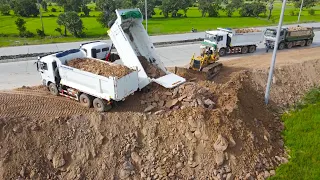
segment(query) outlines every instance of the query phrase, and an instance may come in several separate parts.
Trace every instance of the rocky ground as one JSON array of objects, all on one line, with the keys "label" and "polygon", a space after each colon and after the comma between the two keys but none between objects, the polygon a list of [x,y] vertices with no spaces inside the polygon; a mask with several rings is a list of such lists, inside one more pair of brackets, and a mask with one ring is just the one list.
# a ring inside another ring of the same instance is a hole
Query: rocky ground
[{"label": "rocky ground", "polygon": [[298,100],[301,95],[320,81],[318,47],[305,50],[298,49],[280,53],[277,60],[277,68],[272,86],[270,105],[266,106],[263,98],[269,63],[271,58],[270,54],[223,62],[223,71],[212,81],[206,81],[203,74],[178,67],[178,74],[187,78],[187,83],[171,90],[152,85],[150,93],[137,93],[115,107],[109,113],[97,113],[93,110],[84,108],[74,101],[63,97],[52,97],[44,87],[25,87],[12,91],[0,93],[0,179],[151,179],[264,179],[273,175],[277,166],[288,161],[281,134],[284,127],[279,118],[279,112]]}]

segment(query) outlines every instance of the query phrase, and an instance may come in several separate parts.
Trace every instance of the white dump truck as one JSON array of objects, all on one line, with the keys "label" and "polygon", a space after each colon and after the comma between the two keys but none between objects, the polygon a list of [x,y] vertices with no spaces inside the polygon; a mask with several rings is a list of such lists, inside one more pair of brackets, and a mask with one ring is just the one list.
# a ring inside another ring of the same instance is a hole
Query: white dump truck
[{"label": "white dump truck", "polygon": [[250,53],[252,53],[256,51],[256,47],[261,43],[263,43],[264,39],[264,34],[262,30],[252,28],[240,29],[235,29],[235,30],[228,28],[217,28],[217,30],[211,31],[206,31],[204,41],[200,47],[201,49],[205,46],[216,46],[218,53],[219,51],[219,56],[224,56],[228,54],[239,53],[245,54],[249,52]]},{"label": "white dump truck", "polygon": [[[37,63],[37,69],[41,75],[43,85],[47,86],[50,92],[54,95],[58,95],[65,96],[78,101],[83,105],[87,107],[93,106],[97,111],[102,112],[109,110],[113,106],[111,106],[114,101],[123,101],[128,96],[138,90],[138,71],[132,68],[132,72],[122,77],[117,77],[113,76],[107,77],[99,75],[86,71],[68,66],[68,61],[78,58],[87,58],[86,53],[80,49],[72,49],[66,51],[41,57]],[[107,63],[112,66],[119,66],[119,65],[97,59],[91,58],[92,60],[99,61],[103,63]]]},{"label": "white dump truck", "polygon": [[[116,10],[117,19],[113,23],[108,31],[108,34],[113,43],[114,46],[117,51],[120,58],[121,63],[126,66],[132,68],[138,68],[139,84],[139,89],[146,87],[150,82],[155,82],[167,88],[172,88],[177,86],[185,82],[185,79],[175,74],[168,71],[165,67],[159,56],[157,55],[156,50],[147,33],[143,25],[142,26],[143,17],[141,11],[137,8],[133,9],[124,9]],[[148,69],[144,69],[143,65],[140,61],[138,57],[144,57],[151,65],[156,67],[163,71],[165,75],[157,78],[151,77],[147,74]]]}]

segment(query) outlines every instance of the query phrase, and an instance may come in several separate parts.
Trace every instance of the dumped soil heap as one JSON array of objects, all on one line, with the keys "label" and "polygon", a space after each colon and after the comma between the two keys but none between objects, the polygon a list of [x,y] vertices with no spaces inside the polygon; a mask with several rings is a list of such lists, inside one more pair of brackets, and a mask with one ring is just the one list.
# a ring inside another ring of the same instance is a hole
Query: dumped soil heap
[{"label": "dumped soil heap", "polygon": [[107,77],[111,76],[115,76],[119,78],[120,78],[127,75],[133,71],[125,66],[114,64],[103,62],[87,58],[77,58],[67,62],[67,65],[72,67],[75,68],[93,73],[99,75]]},{"label": "dumped soil heap", "polygon": [[138,58],[142,66],[146,72],[149,77],[154,78],[158,78],[162,76],[166,75],[163,71],[149,62],[148,61],[144,56],[138,56]]},{"label": "dumped soil heap", "polygon": [[[182,74],[189,80],[185,85],[171,90],[164,89],[154,85],[149,93],[137,94],[131,99],[127,99],[121,106],[115,108],[110,112],[101,114],[84,108],[72,100],[52,96],[46,91],[41,92],[41,88],[22,88],[18,90],[0,94],[0,179],[15,179],[19,178],[32,179],[42,178],[51,179],[221,179],[225,180],[236,179],[264,179],[275,173],[274,169],[281,164],[288,161],[281,136],[281,132],[284,127],[278,116],[275,106],[269,107],[263,104],[263,84],[266,80],[262,65],[271,57],[260,56],[225,64],[220,74],[215,78],[215,82],[203,80],[201,73],[195,73],[198,78],[194,79],[191,71],[181,69],[177,74]],[[317,77],[319,83],[319,76],[320,64],[318,60],[310,60],[297,57],[297,63],[289,63],[288,55],[283,57],[280,53],[276,62],[283,65],[275,73],[276,77],[286,77],[288,81],[284,82],[277,79],[271,92],[272,103],[291,100],[286,98],[278,99],[293,92],[293,88],[289,88],[283,93],[279,90],[291,87],[287,84],[296,84],[296,89],[304,87],[301,92],[311,87]],[[153,109],[143,112],[151,105],[156,105]],[[262,70],[253,70],[258,64]],[[209,99],[213,105],[204,104]],[[132,112],[131,107],[141,107]],[[294,78],[299,74],[299,78]]]}]

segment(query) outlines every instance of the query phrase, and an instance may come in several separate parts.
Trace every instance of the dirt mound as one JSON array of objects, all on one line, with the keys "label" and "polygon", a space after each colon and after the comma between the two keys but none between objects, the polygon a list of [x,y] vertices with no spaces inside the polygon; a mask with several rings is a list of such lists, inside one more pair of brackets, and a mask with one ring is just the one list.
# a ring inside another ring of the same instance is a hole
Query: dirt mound
[{"label": "dirt mound", "polygon": [[[245,59],[234,62],[225,63],[221,73],[215,78],[215,82],[205,81],[200,73],[193,76],[191,71],[179,69],[178,74],[184,74],[188,82],[177,88],[169,90],[153,85],[149,93],[138,93],[120,104],[110,112],[100,114],[81,107],[77,102],[61,97],[47,96],[46,92],[30,89],[4,93],[0,93],[0,179],[15,179],[19,177],[27,179],[35,179],[45,177],[49,179],[211,179],[264,179],[275,173],[274,169],[280,164],[288,162],[281,136],[283,125],[273,104],[285,102],[290,102],[299,96],[292,96],[291,100],[288,95],[294,92],[298,94],[318,83],[320,78],[319,72],[320,68],[318,60],[299,62],[290,65],[289,60],[285,59],[276,62],[283,65],[276,70],[271,92],[271,105],[265,106],[263,97],[267,74],[267,69],[257,69],[256,66],[261,65],[271,58],[265,55],[259,58]],[[157,105],[149,112],[145,113],[145,108],[151,105]],[[213,102],[213,106],[204,105],[207,99]],[[184,101],[188,98],[192,101]],[[191,104],[185,106],[186,102]]]},{"label": "dirt mound", "polygon": [[103,62],[86,58],[77,58],[67,62],[67,65],[72,67],[75,68],[93,73],[99,75],[106,76],[104,77],[115,76],[119,78],[120,78],[132,72],[133,71],[125,66],[114,64]]}]

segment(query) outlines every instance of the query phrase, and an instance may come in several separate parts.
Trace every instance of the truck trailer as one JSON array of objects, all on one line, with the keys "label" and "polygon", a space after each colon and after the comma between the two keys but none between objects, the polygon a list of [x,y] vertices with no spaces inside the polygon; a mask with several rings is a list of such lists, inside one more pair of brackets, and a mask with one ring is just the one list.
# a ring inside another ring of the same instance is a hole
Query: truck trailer
[{"label": "truck trailer", "polygon": [[[295,46],[310,46],[312,43],[315,35],[312,27],[303,27],[297,26],[299,27],[289,27],[291,28],[284,27],[281,29],[280,34],[278,48],[280,50],[286,48],[290,49]],[[270,49],[275,47],[275,43],[276,39],[277,29],[273,28],[267,28],[264,35],[265,39],[266,53]]]},{"label": "truck trailer", "polygon": [[[58,95],[65,96],[78,101],[84,106],[89,108],[93,106],[97,111],[102,112],[109,110],[112,106],[112,103],[116,101],[124,101],[126,97],[135,93],[138,89],[138,71],[134,69],[128,74],[122,77],[111,76],[107,77],[79,69],[68,66],[68,62],[77,58],[87,58],[86,54],[82,49],[72,49],[66,51],[45,56],[40,58],[37,62],[37,69],[41,75],[43,85],[47,86],[51,94],[58,96]],[[116,64],[93,58],[88,58],[89,59],[103,63],[108,63],[111,67],[120,66]]]},{"label": "truck trailer", "polygon": [[[241,29],[221,28],[217,28],[217,30],[211,31],[206,31],[205,34],[204,43],[211,44],[216,46],[220,57],[227,55],[227,54],[242,53],[242,54],[251,53],[255,52],[258,45],[263,42],[264,35],[262,30],[251,28]],[[202,46],[201,44],[200,48],[204,48],[203,44]]]}]

